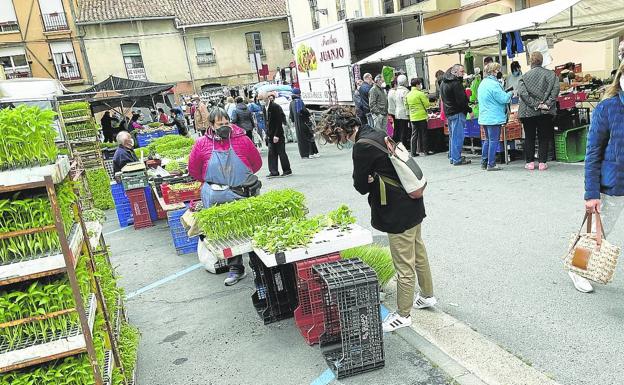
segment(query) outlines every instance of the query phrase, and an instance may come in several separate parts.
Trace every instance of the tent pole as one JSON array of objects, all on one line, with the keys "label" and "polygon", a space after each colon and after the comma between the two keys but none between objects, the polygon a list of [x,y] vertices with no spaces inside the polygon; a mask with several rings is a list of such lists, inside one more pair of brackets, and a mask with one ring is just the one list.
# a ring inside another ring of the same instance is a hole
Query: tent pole
[{"label": "tent pole", "polygon": [[[509,164],[509,158],[508,154],[507,141],[506,128],[504,125],[502,128],[503,132],[503,136],[504,156],[504,160],[505,164]],[[503,60],[502,62],[502,31],[498,30],[498,46],[499,54],[498,52],[499,63],[502,67]],[[510,42],[507,43],[510,44]]]}]

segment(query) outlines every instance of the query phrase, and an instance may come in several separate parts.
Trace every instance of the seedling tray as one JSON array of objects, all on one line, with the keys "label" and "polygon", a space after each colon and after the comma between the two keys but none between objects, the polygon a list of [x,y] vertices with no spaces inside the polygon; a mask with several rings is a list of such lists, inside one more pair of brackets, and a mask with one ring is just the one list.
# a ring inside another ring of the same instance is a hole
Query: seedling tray
[{"label": "seedling tray", "polygon": [[253,251],[252,243],[250,238],[233,238],[233,239],[214,241],[209,241],[205,238],[203,242],[210,252],[219,259],[228,259],[245,253],[249,253]]},{"label": "seedling tray", "polygon": [[0,172],[0,187],[32,183],[43,182],[45,177],[50,176],[54,184],[57,184],[63,181],[69,172],[70,168],[69,158],[66,156],[59,156],[54,164],[10,170]]},{"label": "seedling tray", "polygon": [[371,231],[355,224],[349,226],[348,230],[343,231],[337,228],[327,229],[316,234],[311,243],[306,248],[298,248],[275,253],[270,253],[264,250],[254,247],[254,251],[263,263],[268,267],[295,262],[337,252],[354,247],[371,244],[373,240]]}]

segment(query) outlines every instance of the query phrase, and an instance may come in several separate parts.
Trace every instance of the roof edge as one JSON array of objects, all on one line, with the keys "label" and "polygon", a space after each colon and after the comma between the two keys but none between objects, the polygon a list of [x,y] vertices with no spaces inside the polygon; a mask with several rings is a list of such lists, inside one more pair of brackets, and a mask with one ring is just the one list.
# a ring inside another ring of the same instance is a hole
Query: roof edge
[{"label": "roof edge", "polygon": [[76,25],[87,25],[108,24],[121,22],[138,21],[161,20],[172,20],[176,18],[173,14],[170,16],[146,17],[132,18],[115,19],[111,20],[91,21],[75,21]]},{"label": "roof edge", "polygon": [[274,20],[287,19],[289,15],[285,14],[284,15],[250,19],[239,20],[219,22],[210,23],[192,24],[185,25],[183,24],[176,24],[176,28],[180,29],[189,28],[200,27],[221,25],[236,24],[240,24],[259,21],[267,21]]}]

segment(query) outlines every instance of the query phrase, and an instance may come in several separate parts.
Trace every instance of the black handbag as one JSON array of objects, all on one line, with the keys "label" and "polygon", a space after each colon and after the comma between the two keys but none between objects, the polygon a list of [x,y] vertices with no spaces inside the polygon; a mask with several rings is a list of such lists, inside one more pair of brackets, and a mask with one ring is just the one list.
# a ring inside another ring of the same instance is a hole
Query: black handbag
[{"label": "black handbag", "polygon": [[250,197],[259,195],[262,184],[261,182],[255,174],[250,174],[244,182],[240,186],[232,187],[231,186],[231,190],[237,194],[243,197]]}]

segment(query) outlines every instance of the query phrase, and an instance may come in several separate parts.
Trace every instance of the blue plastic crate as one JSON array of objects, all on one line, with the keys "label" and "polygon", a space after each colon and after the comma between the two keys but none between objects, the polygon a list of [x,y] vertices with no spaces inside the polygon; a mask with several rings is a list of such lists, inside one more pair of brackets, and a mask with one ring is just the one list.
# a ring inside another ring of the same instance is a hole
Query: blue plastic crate
[{"label": "blue plastic crate", "polygon": [[187,232],[182,225],[180,221],[181,217],[187,209],[183,209],[167,212],[167,219],[174,246],[179,254],[185,254],[191,252],[186,250],[196,251],[199,238],[198,236],[190,238],[187,236]]},{"label": "blue plastic crate", "polygon": [[125,227],[129,225],[133,224],[132,212],[129,200],[125,192],[122,184],[113,183],[111,186],[111,190],[120,227]]},{"label": "blue plastic crate", "polygon": [[157,132],[145,133],[137,133],[136,138],[137,136],[137,141],[138,147],[145,147],[149,145],[152,141],[160,137],[164,136],[164,133],[161,131],[155,131]]},{"label": "blue plastic crate", "polygon": [[477,118],[473,119],[466,120],[466,124],[464,132],[466,138],[481,138],[481,135],[480,126]]},{"label": "blue plastic crate", "polygon": [[179,255],[187,254],[192,253],[197,251],[197,244],[193,245],[189,245],[185,247],[177,248],[176,249],[176,253]]},{"label": "blue plastic crate", "polygon": [[152,192],[151,185],[150,187],[149,185],[145,187],[145,194],[148,207],[152,221],[157,221],[158,219],[158,215],[156,209]]},{"label": "blue plastic crate", "polygon": [[174,130],[168,131],[163,131],[163,135],[179,135],[179,132],[177,128],[172,129]]}]

